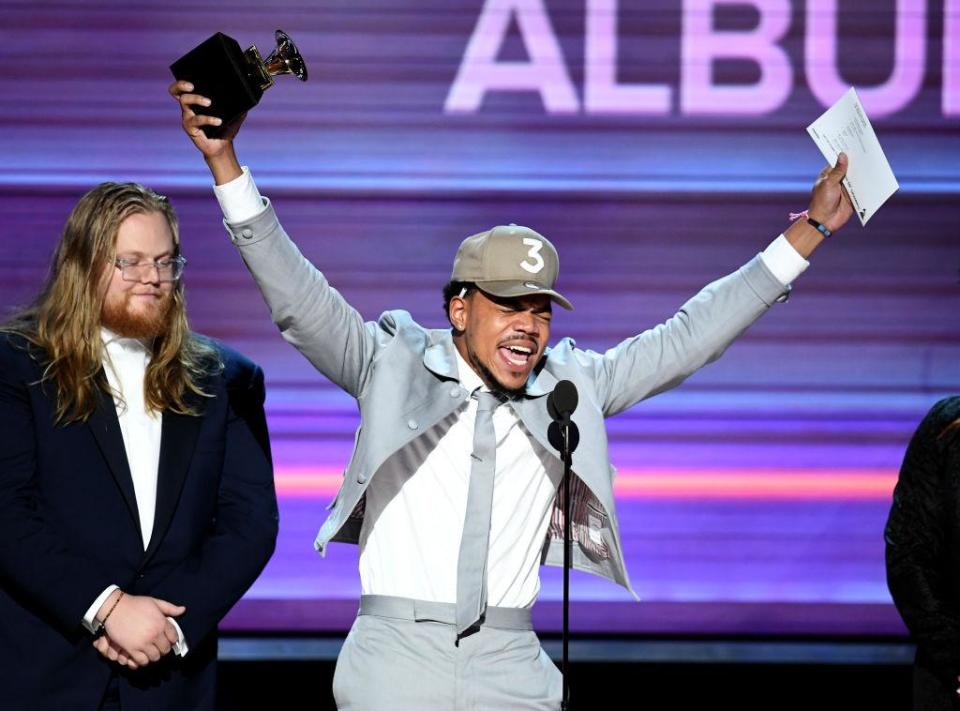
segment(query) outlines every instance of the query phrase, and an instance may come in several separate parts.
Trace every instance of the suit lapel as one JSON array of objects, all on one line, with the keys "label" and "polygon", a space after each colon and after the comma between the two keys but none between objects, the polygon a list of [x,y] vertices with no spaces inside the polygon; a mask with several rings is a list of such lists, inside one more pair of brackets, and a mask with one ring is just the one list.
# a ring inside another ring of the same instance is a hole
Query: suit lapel
[{"label": "suit lapel", "polygon": [[159,460],[155,517],[149,546],[145,553],[144,562],[151,558],[162,540],[170,523],[178,501],[194,451],[203,417],[197,416],[181,415],[167,411],[163,413],[160,455]]},{"label": "suit lapel", "polygon": [[444,379],[459,379],[455,349],[452,338],[449,332],[442,332],[433,344],[426,348],[423,358],[423,363],[427,369]]},{"label": "suit lapel", "polygon": [[141,529],[136,497],[115,405],[110,395],[99,392],[97,405],[87,423],[91,430],[99,448],[105,459],[133,519],[139,537]]}]

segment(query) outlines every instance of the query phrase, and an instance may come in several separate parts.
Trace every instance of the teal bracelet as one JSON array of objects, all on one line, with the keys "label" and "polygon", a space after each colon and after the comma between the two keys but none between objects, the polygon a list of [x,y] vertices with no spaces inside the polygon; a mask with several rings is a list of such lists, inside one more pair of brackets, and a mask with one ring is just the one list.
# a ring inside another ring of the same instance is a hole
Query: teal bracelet
[{"label": "teal bracelet", "polygon": [[812,226],[824,235],[824,237],[830,237],[832,233],[827,227],[813,218],[807,217],[807,223]]}]

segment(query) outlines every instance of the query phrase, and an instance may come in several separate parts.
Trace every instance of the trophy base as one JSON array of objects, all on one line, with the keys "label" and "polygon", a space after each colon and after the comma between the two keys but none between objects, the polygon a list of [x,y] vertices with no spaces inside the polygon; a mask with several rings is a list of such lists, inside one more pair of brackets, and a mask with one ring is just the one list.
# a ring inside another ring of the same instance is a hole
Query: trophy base
[{"label": "trophy base", "polygon": [[194,105],[193,109],[198,114],[211,115],[219,118],[224,122],[219,126],[205,126],[201,127],[207,137],[220,138],[230,125],[258,103],[263,94],[260,83],[236,40],[221,33],[216,33],[208,39],[172,64],[170,68],[176,79],[193,83],[195,93],[209,98],[212,102],[210,107]]}]

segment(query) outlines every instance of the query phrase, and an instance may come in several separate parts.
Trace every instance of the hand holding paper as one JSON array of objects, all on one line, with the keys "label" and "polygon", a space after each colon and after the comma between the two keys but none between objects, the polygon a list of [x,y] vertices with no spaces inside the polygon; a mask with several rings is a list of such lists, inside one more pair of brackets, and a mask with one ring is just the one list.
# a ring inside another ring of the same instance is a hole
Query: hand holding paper
[{"label": "hand holding paper", "polygon": [[840,153],[833,168],[823,168],[814,186],[808,211],[808,215],[825,225],[831,232],[839,230],[851,217],[853,210],[852,206],[841,185],[849,168],[849,160],[845,153]]},{"label": "hand holding paper", "polygon": [[840,152],[846,153],[849,159],[849,167],[842,181],[862,225],[866,223],[892,194],[898,190],[899,186],[855,90],[851,89],[806,129],[830,165],[835,165]]}]

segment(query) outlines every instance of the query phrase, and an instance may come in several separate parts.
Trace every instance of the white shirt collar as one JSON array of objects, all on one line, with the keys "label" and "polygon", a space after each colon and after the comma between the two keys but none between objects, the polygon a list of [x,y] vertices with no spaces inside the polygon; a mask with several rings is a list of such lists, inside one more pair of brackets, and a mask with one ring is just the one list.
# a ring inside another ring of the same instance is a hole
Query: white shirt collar
[{"label": "white shirt collar", "polygon": [[125,353],[131,353],[150,354],[151,350],[151,343],[150,339],[139,339],[120,336],[104,326],[100,326],[100,330],[102,341],[108,352],[112,354]]}]

